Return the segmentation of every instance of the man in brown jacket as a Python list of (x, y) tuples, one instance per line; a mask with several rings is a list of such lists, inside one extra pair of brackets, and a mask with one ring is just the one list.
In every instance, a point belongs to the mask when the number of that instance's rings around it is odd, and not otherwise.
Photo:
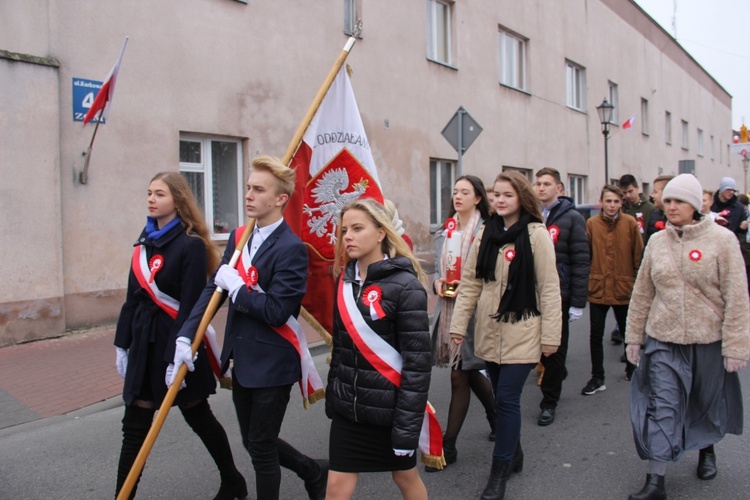
[[(582, 395), (591, 395), (604, 390), (603, 338), (607, 313), (611, 305), (620, 331), (624, 332), (630, 298), (643, 254), (644, 245), (639, 226), (634, 217), (621, 212), (624, 194), (617, 186), (608, 185), (603, 188), (600, 198), (603, 212), (587, 221), (586, 230), (590, 247), (591, 261), (588, 290), (588, 298), (590, 310), (590, 351), (592, 367), (592, 378), (582, 390)], [(628, 363), (626, 369), (626, 379), (630, 380), (635, 365)]]

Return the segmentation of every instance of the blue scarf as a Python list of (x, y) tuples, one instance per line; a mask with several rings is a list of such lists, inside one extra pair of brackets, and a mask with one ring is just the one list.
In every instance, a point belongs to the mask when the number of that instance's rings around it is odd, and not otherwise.
[(180, 217), (176, 217), (166, 224), (163, 228), (159, 229), (155, 218), (147, 216), (147, 223), (145, 229), (146, 234), (150, 240), (155, 241), (162, 237), (181, 222)]

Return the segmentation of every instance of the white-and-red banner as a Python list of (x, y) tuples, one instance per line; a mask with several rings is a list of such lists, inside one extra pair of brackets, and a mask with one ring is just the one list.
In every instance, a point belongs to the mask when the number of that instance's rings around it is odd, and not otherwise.
[(306, 245), (309, 253), (309, 277), (303, 306), (327, 331), (331, 332), (333, 303), (335, 295), (335, 284), (332, 274), (336, 233), (339, 223), (339, 214), (344, 205), (361, 197), (373, 198), (383, 203), (383, 196), (373, 157), (346, 69), (342, 67), (313, 118), (290, 165), (296, 172), (296, 189), (283, 216), (290, 226)]
[(118, 59), (110, 71), (98, 92), (90, 108), (84, 117), (83, 121), (84, 125), (95, 118), (107, 118), (111, 101), (113, 97), (120, 66), (126, 46), (129, 38), (126, 36), (121, 49)]

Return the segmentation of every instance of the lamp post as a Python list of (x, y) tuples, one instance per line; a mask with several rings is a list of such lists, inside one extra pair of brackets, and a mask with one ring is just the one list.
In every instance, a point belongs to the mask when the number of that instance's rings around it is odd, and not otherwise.
[(613, 111), (615, 107), (604, 98), (603, 103), (596, 107), (602, 127), (602, 132), (604, 136), (605, 164), (605, 185), (609, 184), (608, 155), (608, 145), (609, 125), (611, 122)]

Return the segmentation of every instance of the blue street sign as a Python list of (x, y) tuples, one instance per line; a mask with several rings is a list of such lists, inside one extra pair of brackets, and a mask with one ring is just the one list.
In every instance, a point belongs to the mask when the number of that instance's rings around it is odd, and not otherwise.
[[(83, 121), (85, 115), (89, 110), (103, 82), (78, 78), (72, 78), (73, 100), (73, 121)], [(91, 120), (94, 123), (98, 121), (98, 117)], [(104, 124), (106, 120), (102, 119), (101, 123)]]

